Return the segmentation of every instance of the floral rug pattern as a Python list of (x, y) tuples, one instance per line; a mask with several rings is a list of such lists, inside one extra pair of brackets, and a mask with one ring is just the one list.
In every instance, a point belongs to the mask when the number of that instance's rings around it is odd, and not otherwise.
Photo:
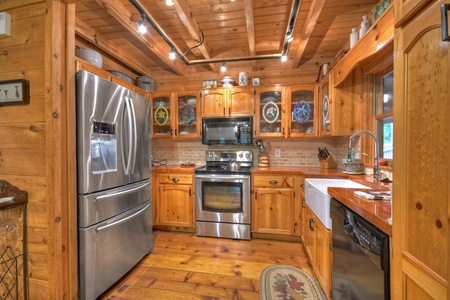
[(301, 300), (308, 299), (319, 300), (326, 299), (320, 286), (313, 277), (300, 269), (292, 266), (284, 265), (275, 265), (265, 268), (261, 274), (260, 290), (261, 300)]

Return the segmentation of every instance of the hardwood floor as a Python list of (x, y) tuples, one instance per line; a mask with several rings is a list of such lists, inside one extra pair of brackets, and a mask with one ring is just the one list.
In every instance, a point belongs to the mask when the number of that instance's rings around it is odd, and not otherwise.
[(118, 299), (168, 299), (172, 300), (205, 299), (259, 299), (260, 279), (261, 272), (267, 267), (274, 264), (284, 264), (298, 267), (312, 274), (309, 262), (300, 242), (279, 241), (263, 239), (253, 239), (249, 241), (216, 238), (198, 237), (189, 233), (178, 233), (163, 231), (154, 231), (155, 243), (153, 253), (147, 256), (114, 286), (104, 293), (99, 299), (107, 300)]

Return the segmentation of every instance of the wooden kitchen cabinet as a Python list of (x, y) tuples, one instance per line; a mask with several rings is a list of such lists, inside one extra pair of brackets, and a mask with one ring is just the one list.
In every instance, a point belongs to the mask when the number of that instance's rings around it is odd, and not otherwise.
[(328, 299), (330, 299), (332, 284), (331, 286), (332, 267), (331, 236), (331, 231), (326, 228), (315, 215), (310, 208), (306, 204), (305, 215), (305, 221), (302, 225), (306, 227), (305, 229), (306, 233), (304, 246), (318, 280), (322, 287)]
[(296, 203), (297, 188), (296, 190), (295, 185), (299, 180), (293, 176), (278, 175), (254, 175), (252, 179), (253, 190), (252, 201), (252, 233), (258, 233), (280, 235), (300, 236), (299, 223), (299, 209)]
[(200, 137), (200, 129), (201, 117), (198, 109), (200, 106), (198, 92), (193, 91), (193, 92), (186, 91), (184, 92), (160, 92), (152, 93), (151, 102), (152, 100), (152, 138), (158, 139), (163, 138), (195, 138)]
[(287, 137), (313, 137), (318, 135), (317, 122), (317, 115), (318, 107), (317, 103), (318, 87), (317, 85), (307, 85), (305, 86), (293, 86), (286, 88), (286, 93), (287, 97), (286, 104), (286, 118)]
[(256, 89), (256, 110), (255, 131), (257, 137), (282, 137), (286, 135), (285, 121), (286, 117), (285, 110), (285, 88), (280, 86), (274, 86), (272, 87), (260, 87)]
[(193, 174), (182, 173), (178, 174), (174, 173), (169, 173), (167, 174), (156, 174), (155, 183), (156, 196), (155, 207), (155, 225), (178, 227), (193, 228), (195, 223), (194, 212), (194, 199)]
[[(395, 140), (392, 206), (393, 213), (392, 222), (392, 245), (393, 257), (391, 261), (391, 299), (449, 299), (448, 284), (450, 280), (450, 265), (449, 218), (450, 206), (448, 185), (449, 181), (449, 129), (448, 118), (450, 110), (449, 98), (450, 86), (450, 42), (442, 39), (441, 5), (445, 4), (450, 5), (450, 0), (431, 2), (395, 31), (394, 90), (394, 109), (393, 114), (395, 122), (394, 131)], [(421, 7), (420, 3), (429, 1), (406, 1), (406, 3), (419, 3), (411, 11)], [(394, 7), (405, 5), (405, 1), (395, 1)]]
[(255, 90), (250, 87), (235, 87), (231, 88), (220, 88), (204, 90), (202, 93), (202, 117), (219, 117), (251, 115), (255, 115)]

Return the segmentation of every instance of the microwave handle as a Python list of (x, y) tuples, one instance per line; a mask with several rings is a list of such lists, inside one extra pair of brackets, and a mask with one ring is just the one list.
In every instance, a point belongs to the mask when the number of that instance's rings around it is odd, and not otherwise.
[(238, 142), (240, 138), (240, 126), (238, 125), (236, 125), (235, 133), (235, 137)]

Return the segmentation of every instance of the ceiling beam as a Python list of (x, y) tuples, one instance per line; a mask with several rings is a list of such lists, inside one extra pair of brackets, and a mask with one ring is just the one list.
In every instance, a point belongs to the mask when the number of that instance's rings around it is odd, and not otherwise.
[[(206, 60), (211, 59), (210, 54), (206, 47), (205, 39), (197, 22), (192, 16), (191, 10), (185, 0), (178, 0), (174, 2), (174, 7), (180, 19), (185, 26), (195, 43), (187, 43), (189, 47), (194, 47), (200, 43), (202, 44), (197, 47), (198, 48)], [(215, 72), (218, 72), (218, 66), (214, 64), (210, 64), (211, 69)]]
[(317, 21), (321, 13), (326, 2), (326, 0), (313, 0), (302, 32), (300, 38), (300, 42), (294, 57), (292, 66), (295, 68), (299, 67), (300, 62), (306, 48), (308, 46), (309, 40), (314, 29), (317, 24)]
[(100, 5), (113, 17), (123, 26), (152, 52), (157, 56), (175, 73), (179, 75), (185, 75), (185, 68), (184, 64), (180, 59), (172, 60), (169, 59), (168, 54), (171, 50), (168, 44), (155, 41), (150, 36), (139, 33), (137, 29), (136, 23), (132, 21), (133, 17), (129, 10), (122, 4), (118, 1), (112, 0), (95, 0)]
[[(255, 33), (253, 7), (253, 0), (244, 0), (244, 5), (246, 24), (248, 40), (249, 50), (249, 55), (252, 56), (256, 56), (256, 48)], [(253, 61), (252, 63), (253, 69), (256, 65), (256, 61)]]
[(75, 18), (75, 33), (87, 41), (95, 45), (99, 48), (117, 59), (121, 62), (133, 69), (147, 76), (151, 77), (151, 70), (145, 67), (141, 62), (136, 60), (125, 51), (121, 48), (110, 42), (99, 33), (93, 29), (79, 18)]

